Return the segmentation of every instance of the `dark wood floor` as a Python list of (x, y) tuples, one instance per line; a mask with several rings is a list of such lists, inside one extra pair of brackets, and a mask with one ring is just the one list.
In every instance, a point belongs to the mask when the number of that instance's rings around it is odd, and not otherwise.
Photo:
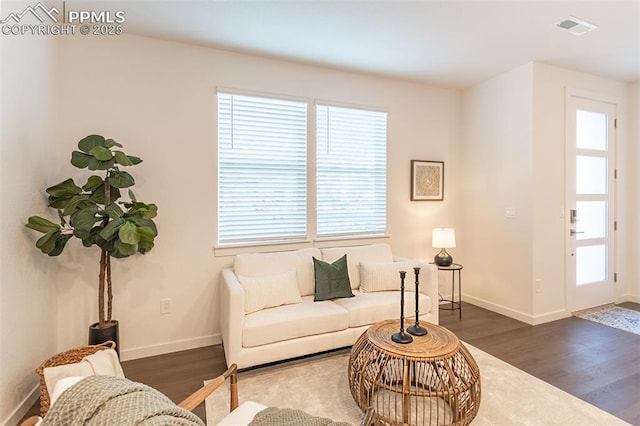
[[(515, 366), (634, 425), (640, 425), (640, 336), (574, 317), (536, 326), (532, 326), (466, 303), (463, 306), (463, 318), (459, 320), (457, 312), (440, 311), (440, 323), (458, 335), (462, 340)], [(226, 369), (222, 347), (218, 345), (203, 348), (123, 362), (124, 373), (129, 379), (142, 382), (160, 390), (177, 403), (201, 386), (203, 381), (214, 377)], [(624, 303), (619, 306), (640, 311), (640, 304)], [(204, 405), (194, 410), (201, 418), (205, 418)], [(35, 405), (29, 414), (38, 413)]]
[[(480, 349), (616, 416), (634, 425), (640, 425), (640, 336), (635, 334), (574, 317), (564, 319), (536, 326), (531, 326), (475, 306), (464, 303), (462, 320), (458, 320), (457, 312), (440, 311), (440, 324), (454, 332), (459, 338)], [(640, 304), (624, 303), (619, 306), (640, 311)]]

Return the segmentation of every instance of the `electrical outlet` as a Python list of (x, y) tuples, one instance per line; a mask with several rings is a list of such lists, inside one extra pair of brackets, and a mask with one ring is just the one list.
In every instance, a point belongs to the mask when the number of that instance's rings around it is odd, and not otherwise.
[(160, 314), (170, 314), (171, 312), (171, 299), (161, 299), (160, 302)]

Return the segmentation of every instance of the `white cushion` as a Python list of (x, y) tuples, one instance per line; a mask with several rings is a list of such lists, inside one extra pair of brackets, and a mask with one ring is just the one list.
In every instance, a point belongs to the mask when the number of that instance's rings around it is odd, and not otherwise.
[(234, 263), (234, 272), (237, 276), (252, 277), (256, 277), (281, 274), (292, 270), (296, 270), (296, 276), (300, 295), (305, 296), (314, 294), (315, 283), (312, 257), (321, 258), (321, 254), (318, 248), (313, 247), (292, 251), (270, 253), (257, 253), (239, 254), (235, 256)]
[[(348, 311), (349, 315), (349, 327), (358, 327), (373, 324), (380, 321), (388, 319), (396, 319), (400, 318), (400, 291), (384, 291), (368, 293), (363, 293), (359, 291), (354, 291), (355, 297), (351, 298), (335, 299), (333, 302), (339, 305)], [(415, 292), (405, 292), (405, 301), (404, 310), (405, 318), (415, 318)], [(419, 292), (419, 296), (420, 316), (427, 314), (431, 311), (431, 298)], [(405, 327), (408, 327), (413, 322), (405, 321)]]
[(53, 390), (50, 396), (50, 405), (53, 405), (55, 402), (63, 392), (72, 386), (85, 378), (86, 377), (75, 377), (66, 377), (61, 379), (57, 381)]
[(51, 397), (58, 381), (67, 377), (86, 377), (94, 374), (92, 367), (87, 361), (81, 361), (80, 362), (44, 368), (43, 373), (48, 394)]
[(266, 309), (246, 315), (243, 332), (243, 347), (254, 347), (301, 337), (326, 333), (343, 330), (349, 327), (349, 316), (346, 310), (331, 301), (313, 302), (313, 296), (304, 296), (302, 303), (282, 306), (276, 308)]
[(105, 350), (100, 350), (90, 355), (84, 357), (83, 360), (87, 362), (91, 365), (94, 375), (106, 375), (124, 378), (124, 374), (117, 354), (114, 349), (107, 349)]
[(362, 261), (360, 263), (360, 291), (365, 292), (372, 292), (392, 290), (400, 290), (401, 286), (400, 271), (406, 271), (405, 284), (405, 289), (413, 288), (415, 281), (414, 267), (418, 266), (418, 261), (409, 261), (385, 263)]
[(281, 274), (256, 277), (247, 277), (239, 275), (238, 279), (244, 290), (245, 294), (245, 313), (250, 313), (267, 308), (290, 304), (300, 303), (301, 299), (296, 278), (296, 271), (292, 270)]
[(222, 419), (217, 425), (220, 426), (240, 426), (249, 425), (257, 413), (269, 407), (252, 401), (245, 401), (234, 410)]
[(100, 350), (92, 354), (85, 357), (80, 362), (44, 368), (43, 374), (50, 399), (56, 387), (58, 381), (68, 377), (86, 377), (92, 375), (106, 375), (124, 378), (124, 373), (120, 364), (117, 353), (114, 349)]
[(348, 271), (352, 289), (357, 289), (360, 284), (360, 262), (364, 261), (386, 263), (390, 263), (394, 260), (390, 245), (385, 243), (373, 244), (360, 246), (329, 248), (321, 248), (322, 258), (325, 262), (332, 263), (341, 257), (346, 253), (347, 259)]

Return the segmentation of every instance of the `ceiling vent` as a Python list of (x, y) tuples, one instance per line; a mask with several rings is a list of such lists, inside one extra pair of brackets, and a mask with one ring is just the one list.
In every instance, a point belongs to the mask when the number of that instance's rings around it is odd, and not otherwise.
[(572, 16), (570, 16), (555, 24), (559, 27), (577, 36), (579, 36), (591, 31), (597, 28), (597, 26), (588, 22), (579, 19)]

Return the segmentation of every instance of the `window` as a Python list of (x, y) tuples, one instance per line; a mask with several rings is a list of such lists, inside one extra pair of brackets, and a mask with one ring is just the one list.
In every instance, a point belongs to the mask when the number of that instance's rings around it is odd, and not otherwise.
[[(218, 92), (218, 245), (225, 246), (301, 241), (316, 237), (327, 238), (381, 236), (386, 233), (386, 114), (382, 112), (318, 104), (316, 110), (316, 155), (309, 158), (317, 163), (310, 168), (307, 164), (308, 137), (307, 116), (308, 103), (304, 102)], [(307, 179), (308, 170), (316, 170), (316, 188), (310, 188)], [(308, 205), (309, 193), (317, 200), (316, 205)], [(315, 221), (307, 220), (315, 216)]]
[(307, 138), (307, 104), (302, 102), (218, 93), (218, 244), (252, 243), (273, 240), (286, 240), (305, 239), (307, 235), (307, 213), (306, 204), (307, 182), (306, 174)]
[(386, 113), (382, 112), (323, 105), (317, 105), (317, 234), (321, 237), (333, 236), (384, 235), (386, 230)]

